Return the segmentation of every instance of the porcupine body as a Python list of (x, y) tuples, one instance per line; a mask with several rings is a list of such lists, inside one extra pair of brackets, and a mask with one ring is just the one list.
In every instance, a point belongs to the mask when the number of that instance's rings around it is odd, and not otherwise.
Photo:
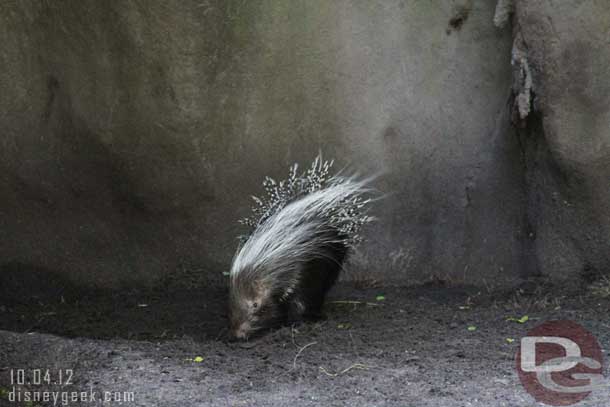
[(363, 197), (368, 193), (367, 180), (360, 180), (355, 177), (328, 176), (333, 161), (323, 161), (319, 155), (309, 169), (299, 177), (296, 164), (291, 168), (289, 179), (278, 183), (268, 177), (264, 183), (268, 196), (264, 199), (254, 198), (256, 205), (253, 209), (254, 215), (241, 221), (252, 228), (250, 235), (246, 236), (234, 259), (230, 273), (230, 304), (231, 336), (240, 339), (245, 339), (264, 329), (300, 320), (319, 318), (326, 294), (338, 278), (348, 250), (361, 240), (358, 234), (361, 227), (372, 219), (365, 213), (370, 200)]

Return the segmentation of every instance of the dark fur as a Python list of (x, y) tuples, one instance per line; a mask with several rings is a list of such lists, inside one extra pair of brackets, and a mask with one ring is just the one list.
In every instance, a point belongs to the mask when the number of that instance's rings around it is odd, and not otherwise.
[[(303, 264), (298, 272), (299, 278), (299, 283), (291, 294), (287, 296), (281, 287), (270, 295), (270, 300), (261, 302), (254, 314), (257, 321), (251, 328), (246, 338), (269, 329), (301, 321), (311, 321), (320, 319), (323, 315), (322, 311), (326, 295), (337, 280), (348, 250), (346, 244), (337, 242), (318, 248), (319, 256)], [(231, 335), (235, 337), (241, 322), (246, 321), (254, 321), (237, 304), (244, 299), (232, 296), (231, 301)], [(255, 281), (241, 282), (246, 285), (235, 291), (241, 293), (246, 298), (255, 298), (259, 296), (257, 285)]]
[[(286, 313), (286, 321), (315, 320), (322, 317), (322, 310), (326, 295), (338, 279), (347, 251), (345, 245), (341, 243), (337, 243), (324, 248), (325, 255), (309, 262), (303, 265), (300, 283), (295, 292), (290, 300), (286, 302), (288, 309)], [(301, 302), (305, 308), (302, 312), (295, 306), (297, 302)]]

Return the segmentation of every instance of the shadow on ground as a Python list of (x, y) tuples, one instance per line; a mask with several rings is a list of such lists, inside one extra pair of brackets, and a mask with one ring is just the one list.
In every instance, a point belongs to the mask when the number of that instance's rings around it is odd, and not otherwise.
[(190, 288), (173, 280), (164, 282), (153, 288), (126, 288), (110, 290), (78, 287), (63, 279), (61, 275), (52, 271), (12, 264), (4, 267), (0, 276), (0, 329), (21, 333), (37, 332), (54, 334), (66, 337), (85, 337), (97, 339), (166, 340), (187, 336), (200, 340), (219, 337), (228, 324), (226, 309), (228, 288), (220, 286)]

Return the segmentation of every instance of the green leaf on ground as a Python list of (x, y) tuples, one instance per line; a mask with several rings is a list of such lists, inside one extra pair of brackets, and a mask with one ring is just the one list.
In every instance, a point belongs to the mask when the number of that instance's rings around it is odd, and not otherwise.
[(522, 324), (527, 323), (525, 322), (529, 321), (529, 317), (530, 316), (526, 315), (519, 318), (511, 317), (507, 318), (507, 321), (514, 322)]

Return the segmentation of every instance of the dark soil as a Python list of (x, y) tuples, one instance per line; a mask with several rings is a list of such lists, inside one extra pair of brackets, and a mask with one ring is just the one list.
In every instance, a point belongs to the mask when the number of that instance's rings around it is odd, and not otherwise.
[[(248, 343), (227, 342), (226, 289), (192, 289), (167, 286), (163, 289), (108, 292), (39, 287), (34, 298), (5, 285), (0, 308), (0, 405), (48, 406), (54, 402), (14, 403), (9, 401), (11, 371), (23, 368), (29, 377), (34, 369), (49, 370), (53, 382), (20, 386), (21, 391), (96, 391), (98, 402), (71, 402), (67, 405), (100, 405), (101, 392), (134, 392), (134, 402), (103, 404), (145, 406), (299, 406), (303, 405), (352, 406), (538, 406), (520, 385), (514, 366), (515, 354), (520, 337), (540, 322), (553, 319), (568, 319), (578, 322), (595, 334), (607, 354), (610, 341), (609, 302), (595, 297), (586, 291), (565, 293), (552, 287), (506, 293), (488, 293), (467, 287), (451, 288), (435, 286), (370, 288), (357, 288), (343, 283), (333, 291), (326, 308), (327, 318), (323, 321), (279, 329)], [(598, 391), (579, 405), (606, 406), (610, 392)], [(72, 383), (64, 386), (53, 384), (59, 371), (73, 370)], [(524, 324), (506, 321), (508, 317), (520, 317), (527, 314), (530, 320)]]

